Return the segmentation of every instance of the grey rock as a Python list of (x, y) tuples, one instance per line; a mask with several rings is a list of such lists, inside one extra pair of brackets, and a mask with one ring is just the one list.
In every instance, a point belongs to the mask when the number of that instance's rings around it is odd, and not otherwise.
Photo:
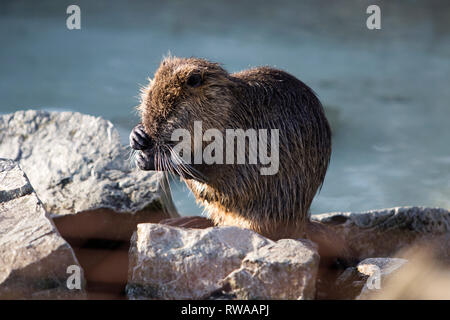
[(240, 268), (241, 262), (248, 253), (274, 242), (252, 231), (235, 227), (227, 227), (200, 229), (185, 229), (157, 224), (139, 224), (136, 232), (133, 236), (130, 251), (129, 269), (127, 291), (128, 297), (132, 299), (199, 299), (207, 297), (221, 288), (220, 282), (233, 271)]
[[(16, 162), (0, 158), (0, 299), (85, 299), (83, 273), (69, 244), (61, 237), (47, 214), (24, 173)], [(68, 266), (74, 266), (80, 270), (80, 281), (81, 289), (68, 289), (66, 283), (71, 273), (67, 273)]]
[(405, 259), (397, 258), (367, 258), (360, 262), (357, 266), (357, 270), (361, 273), (370, 276), (374, 275), (377, 270), (380, 272), (380, 275), (388, 275), (400, 268), (406, 263), (409, 262)]
[(401, 250), (413, 245), (428, 244), (433, 244), (442, 259), (450, 263), (450, 212), (444, 209), (436, 208), (414, 207), (398, 207), (396, 208), (370, 211), (361, 213), (333, 213), (313, 215), (312, 219), (323, 223), (333, 228), (336, 232), (344, 237), (346, 242), (355, 253), (361, 259), (372, 257), (391, 257)]
[(127, 292), (129, 299), (196, 299), (209, 298), (220, 290), (225, 293), (218, 298), (259, 299), (313, 299), (315, 294), (315, 283), (318, 270), (319, 258), (316, 246), (308, 240), (301, 241), (285, 239), (274, 242), (250, 230), (234, 227), (219, 227), (203, 229), (186, 229), (156, 224), (139, 224), (137, 231), (133, 236), (131, 246)]
[(46, 210), (52, 216), (60, 216), (99, 209), (108, 210), (119, 213), (133, 213), (155, 207), (164, 210), (167, 217), (178, 217), (162, 172), (144, 172), (131, 166), (130, 151), (120, 143), (119, 134), (110, 122), (97, 117), (70, 112), (49, 112), (28, 110), (0, 116), (0, 157), (16, 160), (27, 174)]
[(383, 286), (387, 279), (409, 262), (405, 259), (397, 258), (368, 258), (359, 263), (357, 267), (358, 272), (364, 275), (368, 276), (359, 296), (355, 299), (368, 299), (377, 291), (382, 290)]
[(349, 267), (336, 279), (336, 286), (340, 288), (341, 294), (340, 299), (372, 299), (373, 295), (378, 293), (384, 288), (385, 284), (389, 277), (405, 266), (408, 260), (399, 258), (367, 258), (362, 261), (355, 267)]
[(274, 243), (267, 245), (249, 253), (242, 262), (240, 269), (234, 271), (225, 278), (223, 282), (229, 285), (233, 294), (239, 299), (313, 299), (315, 295), (315, 285), (319, 262), (319, 257), (316, 246), (307, 240), (300, 241), (288, 239), (283, 239)]
[[(450, 271), (449, 266), (441, 263), (434, 254), (432, 248), (420, 247), (411, 247), (403, 255), (408, 262), (400, 261), (389, 262), (386, 269), (386, 263), (375, 262), (371, 261), (361, 263), (367, 265), (372, 265), (368, 273), (373, 269), (373, 264), (378, 265), (382, 271), (380, 290), (363, 290), (358, 299), (389, 300), (446, 300), (450, 299)], [(369, 284), (368, 280), (365, 284)]]

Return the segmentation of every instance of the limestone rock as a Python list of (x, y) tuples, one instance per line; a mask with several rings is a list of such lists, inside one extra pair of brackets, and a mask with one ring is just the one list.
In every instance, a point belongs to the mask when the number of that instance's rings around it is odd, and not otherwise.
[(185, 229), (157, 224), (139, 224), (136, 232), (133, 236), (131, 244), (127, 292), (130, 299), (200, 299), (206, 297), (221, 287), (220, 283), (227, 275), (241, 266), (241, 262), (248, 253), (274, 242), (252, 231), (235, 227), (227, 227), (200, 229)]
[[(360, 295), (363, 288), (366, 283), (369, 276), (359, 272), (356, 266), (346, 268), (337, 278), (334, 285), (332, 284), (333, 289), (338, 287), (338, 292), (333, 291), (332, 294), (331, 299), (340, 300), (351, 300), (355, 299), (359, 295)], [(330, 298), (327, 295), (326, 298)]]
[(377, 291), (382, 290), (384, 284), (387, 278), (391, 276), (400, 269), (408, 262), (406, 259), (396, 258), (369, 258), (360, 262), (357, 267), (358, 272), (368, 277), (361, 291), (361, 293), (356, 299), (368, 299), (373, 293)]
[(219, 227), (203, 229), (187, 229), (155, 224), (140, 224), (132, 239), (127, 290), (130, 299), (198, 299), (207, 298), (222, 290), (226, 296), (241, 299), (313, 299), (315, 294), (315, 283), (318, 270), (319, 260), (315, 245), (306, 239), (301, 241), (285, 239), (274, 242), (250, 230), (234, 227)]
[(51, 112), (28, 110), (0, 116), (0, 157), (16, 160), (27, 174), (47, 212), (53, 216), (59, 216), (100, 209), (121, 213), (133, 213), (142, 211), (149, 207), (156, 207), (167, 212), (166, 218), (177, 216), (163, 173), (145, 172), (130, 166), (130, 154), (127, 148), (121, 145), (118, 132), (110, 122), (97, 117), (70, 112)]
[(331, 227), (338, 233), (344, 237), (346, 242), (357, 255), (361, 259), (372, 257), (389, 257), (410, 246), (422, 243), (433, 244), (435, 248), (439, 253), (441, 259), (450, 262), (450, 211), (443, 209), (435, 208), (413, 207), (398, 207), (395, 208), (357, 213), (333, 213), (313, 215), (312, 219), (323, 223)]
[(389, 277), (403, 268), (408, 262), (408, 260), (400, 258), (368, 258), (361, 261), (356, 267), (349, 267), (343, 272), (339, 276), (336, 281), (336, 285), (340, 290), (338, 299), (371, 299), (375, 293), (377, 294), (384, 289), (386, 281), (390, 278)]
[(422, 247), (411, 247), (402, 254), (408, 262), (401, 265), (401, 267), (394, 270), (389, 274), (382, 275), (381, 290), (367, 290), (362, 292), (359, 299), (390, 300), (450, 300), (450, 270), (448, 265), (442, 264), (442, 261), (435, 256), (432, 248)]
[(288, 239), (283, 239), (260, 248), (248, 254), (242, 262), (241, 268), (233, 272), (225, 278), (224, 283), (228, 283), (232, 291), (238, 299), (313, 299), (315, 295), (315, 288), (316, 276), (318, 271), (319, 259), (315, 246), (307, 240), (299, 241)]
[[(78, 262), (69, 244), (61, 237), (47, 214), (24, 173), (16, 162), (0, 158), (0, 299), (73, 299), (84, 298), (84, 290), (68, 289), (66, 283), (71, 273), (67, 273), (67, 267), (72, 266), (79, 268)], [(80, 267), (80, 285), (84, 283), (82, 270)]]

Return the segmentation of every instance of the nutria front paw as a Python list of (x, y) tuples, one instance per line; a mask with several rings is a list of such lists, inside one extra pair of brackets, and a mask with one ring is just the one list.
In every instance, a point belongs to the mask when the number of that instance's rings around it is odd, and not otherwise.
[(139, 150), (143, 150), (147, 149), (152, 145), (150, 137), (146, 134), (143, 125), (140, 123), (134, 127), (130, 134), (129, 141), (130, 139), (130, 145), (132, 149)]
[(136, 157), (136, 164), (139, 168), (140, 169), (146, 171), (152, 170), (156, 170), (154, 162), (154, 157), (148, 152), (144, 150), (141, 150), (137, 152)]

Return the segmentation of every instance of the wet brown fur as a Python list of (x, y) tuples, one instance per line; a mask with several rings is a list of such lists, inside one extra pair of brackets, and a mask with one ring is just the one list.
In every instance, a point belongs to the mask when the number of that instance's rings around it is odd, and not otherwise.
[[(252, 229), (272, 239), (304, 237), (309, 216), (309, 208), (316, 193), (323, 182), (331, 154), (331, 131), (320, 102), (311, 89), (299, 80), (286, 72), (269, 67), (258, 67), (230, 74), (219, 65), (203, 59), (168, 57), (163, 60), (149, 85), (142, 92), (142, 100), (139, 108), (145, 131), (159, 146), (170, 141), (171, 132), (177, 128), (186, 128), (193, 134), (193, 121), (202, 120), (204, 131), (211, 128), (219, 129), (225, 135), (225, 129), (279, 129), (279, 170), (276, 175), (260, 175), (260, 165), (241, 164), (231, 165), (216, 164), (196, 167), (206, 178), (205, 182), (193, 179), (184, 180), (197, 199), (205, 208), (216, 225), (234, 225)], [(203, 84), (195, 88), (187, 86), (186, 81), (193, 72), (202, 75)]]

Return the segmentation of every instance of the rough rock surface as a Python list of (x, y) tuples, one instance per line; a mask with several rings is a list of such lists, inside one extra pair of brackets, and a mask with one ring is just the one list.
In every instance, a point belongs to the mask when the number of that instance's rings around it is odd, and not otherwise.
[(239, 299), (313, 299), (315, 295), (315, 285), (319, 262), (319, 257), (314, 244), (306, 240), (302, 241), (287, 239), (282, 239), (275, 243), (264, 246), (248, 254), (242, 262), (241, 268), (233, 272), (225, 278), (224, 282), (229, 284), (232, 292)]
[(220, 281), (233, 271), (241, 267), (241, 262), (248, 253), (273, 242), (252, 231), (235, 227), (208, 228), (203, 230), (193, 229), (185, 229), (156, 224), (139, 224), (137, 231), (133, 236), (130, 252), (129, 272), (127, 290), (130, 299), (199, 299), (204, 298), (221, 288)]
[(359, 299), (405, 300), (450, 300), (450, 268), (437, 258), (434, 254), (432, 249), (423, 247), (413, 247), (404, 252), (404, 256), (408, 262), (403, 264), (388, 275), (382, 275), (381, 289), (362, 292)]
[[(84, 297), (83, 287), (79, 290), (75, 289), (69, 290), (66, 285), (68, 277), (67, 268), (72, 265), (79, 266), (76, 258), (70, 246), (60, 235), (46, 213), (24, 173), (16, 162), (0, 158), (0, 299), (75, 299)], [(82, 287), (84, 282), (81, 277)]]
[(366, 299), (370, 298), (373, 293), (382, 289), (387, 278), (400, 269), (408, 262), (406, 259), (396, 258), (369, 258), (360, 262), (357, 267), (357, 271), (362, 274), (368, 277), (362, 289), (360, 294), (356, 299)]
[(319, 260), (315, 245), (308, 240), (300, 241), (285, 239), (274, 242), (250, 230), (234, 227), (219, 227), (203, 229), (186, 229), (157, 224), (140, 224), (132, 240), (127, 291), (129, 298), (134, 299), (196, 299), (207, 298), (219, 291), (232, 298), (245, 299), (313, 299), (315, 294), (315, 283)]
[(333, 213), (314, 215), (311, 218), (332, 227), (337, 232), (344, 237), (347, 244), (351, 247), (361, 260), (370, 257), (389, 257), (394, 255), (399, 251), (409, 246), (424, 243), (428, 245), (432, 244), (442, 260), (450, 261), (450, 212), (444, 209), (436, 208), (412, 207), (399, 207), (395, 208), (371, 211), (360, 213)]
[(336, 279), (336, 285), (340, 290), (338, 299), (370, 299), (384, 289), (386, 281), (394, 274), (394, 275), (399, 271), (403, 270), (403, 268), (408, 262), (408, 260), (400, 258), (367, 258), (360, 262), (357, 266), (348, 268)]
[(52, 215), (64, 215), (99, 209), (110, 209), (116, 212), (136, 213), (150, 206), (162, 207), (167, 213), (167, 217), (177, 216), (176, 211), (171, 199), (170, 192), (166, 192), (166, 180), (162, 173), (146, 172), (131, 168), (128, 149), (121, 145), (118, 132), (109, 121), (96, 117), (70, 112), (49, 112), (28, 110), (0, 116), (0, 157), (16, 160), (27, 174), (47, 212)]

